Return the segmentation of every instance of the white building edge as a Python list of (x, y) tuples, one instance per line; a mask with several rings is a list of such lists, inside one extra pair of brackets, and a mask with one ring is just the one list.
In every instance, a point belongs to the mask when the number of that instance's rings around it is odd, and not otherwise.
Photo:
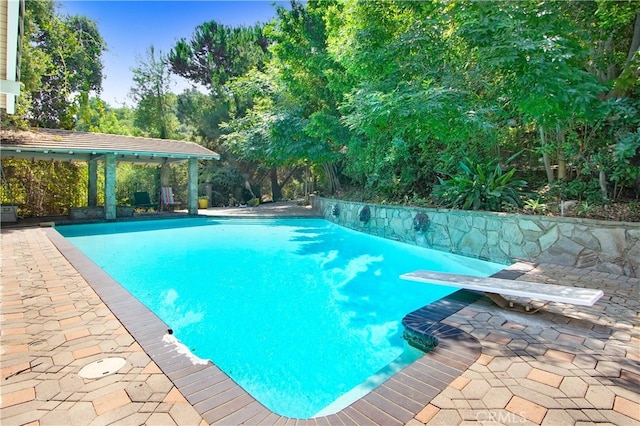
[(20, 50), (24, 11), (24, 0), (0, 0), (0, 109), (5, 110), (7, 114), (14, 114), (16, 106), (17, 99), (20, 92)]

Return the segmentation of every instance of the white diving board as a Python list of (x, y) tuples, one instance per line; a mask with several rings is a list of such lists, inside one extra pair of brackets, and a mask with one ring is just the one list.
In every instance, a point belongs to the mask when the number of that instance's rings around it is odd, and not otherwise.
[(586, 306), (592, 306), (604, 295), (603, 291), (594, 289), (571, 287), (552, 284), (540, 283), (487, 277), (489, 278), (456, 274), (420, 270), (400, 275), (401, 279), (419, 282), (449, 286), (484, 292), (501, 307), (513, 307), (512, 303), (505, 300), (500, 295), (512, 296)]

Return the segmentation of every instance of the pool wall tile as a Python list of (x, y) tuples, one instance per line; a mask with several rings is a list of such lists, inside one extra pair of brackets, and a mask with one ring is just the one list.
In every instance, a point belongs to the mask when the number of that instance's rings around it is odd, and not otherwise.
[[(479, 342), (463, 331), (439, 322), (480, 298), (480, 294), (461, 290), (407, 315), (402, 322), (424, 333), (429, 333), (439, 339), (439, 344), (434, 350), (408, 366), (363, 397), (337, 413), (328, 416), (311, 419), (291, 419), (273, 413), (256, 400), (211, 362), (204, 365), (194, 365), (187, 355), (178, 352), (176, 346), (162, 341), (169, 328), (165, 323), (77, 249), (69, 243), (53, 228), (48, 228), (45, 232), (60, 251), (84, 278), (138, 343), (207, 422), (211, 424), (286, 425), (359, 425), (366, 424), (403, 425), (412, 418), (450, 383), (464, 371), (479, 357), (481, 350)], [(509, 271), (511, 275), (518, 271)]]

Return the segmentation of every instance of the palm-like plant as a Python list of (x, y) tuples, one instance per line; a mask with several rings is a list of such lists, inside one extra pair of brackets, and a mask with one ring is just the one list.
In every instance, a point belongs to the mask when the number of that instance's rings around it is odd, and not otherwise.
[(513, 178), (516, 171), (515, 167), (505, 173), (500, 165), (494, 162), (483, 164), (475, 164), (467, 157), (459, 163), (460, 169), (459, 173), (455, 175), (450, 175), (450, 179), (446, 180), (439, 177), (440, 184), (434, 186), (433, 195), (443, 206), (468, 210), (479, 210), (502, 211), (505, 206), (522, 207), (522, 201), (523, 189), (526, 185), (526, 181)]

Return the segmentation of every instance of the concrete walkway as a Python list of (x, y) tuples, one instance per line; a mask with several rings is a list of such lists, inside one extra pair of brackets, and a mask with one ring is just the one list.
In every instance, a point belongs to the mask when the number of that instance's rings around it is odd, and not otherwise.
[(283, 201), (279, 202), (272, 202), (263, 204), (253, 207), (213, 207), (206, 209), (199, 210), (199, 215), (214, 216), (239, 217), (319, 217), (319, 213), (312, 208), (311, 205), (306, 205), (300, 201)]
[[(606, 294), (595, 306), (586, 308), (552, 303), (533, 315), (504, 311), (484, 297), (446, 319), (445, 324), (460, 328), (478, 339), (483, 351), (475, 363), (432, 400), (423, 402), (425, 407), (407, 425), (433, 424), (452, 425), (463, 424), (640, 425), (640, 302), (639, 279), (543, 264), (523, 276), (524, 280), (602, 289)], [(115, 424), (200, 425), (206, 423), (127, 331), (84, 279), (59, 252), (40, 228), (3, 229), (1, 245), (1, 381), (0, 424), (5, 425), (90, 425)], [(95, 380), (79, 378), (80, 368), (106, 357), (122, 357), (127, 365), (116, 373)], [(373, 419), (359, 418), (350, 424), (377, 424)]]

